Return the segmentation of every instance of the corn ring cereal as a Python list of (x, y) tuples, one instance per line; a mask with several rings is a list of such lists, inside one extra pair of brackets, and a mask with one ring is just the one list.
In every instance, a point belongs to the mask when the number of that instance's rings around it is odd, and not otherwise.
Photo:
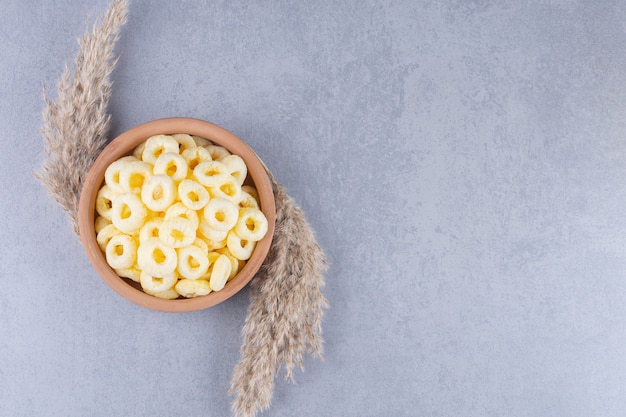
[(168, 290), (173, 288), (177, 282), (177, 278), (176, 274), (172, 273), (166, 274), (164, 276), (160, 277), (153, 276), (146, 272), (147, 271), (142, 271), (140, 277), (140, 283), (143, 289), (150, 292), (155, 293), (160, 293)]
[(242, 192), (245, 192), (252, 196), (258, 203), (259, 197), (258, 192), (255, 187), (247, 184), (243, 185), (242, 186)]
[(180, 217), (191, 221), (193, 226), (194, 231), (198, 229), (199, 222), (199, 218), (198, 213), (194, 210), (187, 207), (183, 204), (179, 202), (180, 203), (176, 203), (169, 207), (165, 213), (164, 219), (167, 220), (178, 217)]
[(100, 189), (97, 194), (95, 207), (98, 214), (103, 217), (109, 220), (111, 219), (112, 206), (113, 204), (112, 202), (116, 195), (111, 189), (108, 185), (103, 185)]
[(177, 255), (175, 249), (161, 242), (160, 238), (152, 238), (140, 243), (137, 252), (137, 265), (142, 271), (154, 277), (162, 277), (169, 274), (173, 274), (177, 266)]
[(128, 235), (121, 233), (112, 237), (107, 244), (105, 252), (107, 262), (113, 269), (126, 269), (131, 267), (135, 264), (137, 255), (137, 241)]
[(193, 136), (191, 136), (187, 134), (173, 134), (172, 137), (178, 142), (179, 146), (179, 153), (181, 153), (188, 149), (197, 147), (196, 143), (192, 137)]
[(247, 167), (245, 163), (241, 157), (237, 155), (232, 154), (227, 156), (226, 156), (220, 160), (223, 164), (227, 166), (229, 174), (233, 176), (237, 181), (241, 185), (242, 185), (247, 175)]
[(227, 280), (228, 281), (232, 279), (237, 273), (239, 269), (239, 264), (240, 260), (235, 257), (230, 251), (227, 246), (223, 248), (217, 249), (215, 252), (219, 254), (224, 255), (228, 258), (231, 264), (231, 271)]
[(170, 177), (177, 182), (182, 180), (187, 177), (188, 169), (187, 161), (180, 155), (177, 153), (167, 152), (160, 155), (156, 160), (154, 164), (153, 173), (156, 175), (164, 174)]
[(98, 216), (96, 217), (94, 226), (96, 234), (100, 232), (103, 228), (110, 224), (112, 224), (110, 219), (108, 219), (102, 216)]
[(203, 161), (196, 166), (193, 171), (193, 175), (199, 183), (207, 187), (217, 186), (222, 183), (228, 174), (228, 169), (225, 165), (218, 161)]
[(179, 298), (180, 294), (176, 291), (175, 287), (170, 288), (166, 290), (157, 292), (151, 291), (143, 287), (141, 288), (145, 291), (144, 292), (157, 298), (170, 300)]
[(190, 171), (192, 171), (196, 168), (199, 163), (207, 161), (212, 161), (212, 157), (208, 150), (202, 147), (197, 147), (195, 148), (190, 148), (183, 151), (181, 155), (186, 161), (188, 165)]
[(241, 197), (239, 203), (240, 208), (253, 208), (260, 209), (259, 203), (258, 202), (252, 195), (245, 191), (243, 191), (243, 186), (242, 188)]
[(206, 188), (197, 182), (189, 179), (185, 179), (180, 182), (177, 189), (179, 198), (184, 205), (190, 209), (195, 210), (200, 210), (206, 206), (210, 198), (209, 194)]
[(181, 248), (192, 244), (196, 238), (196, 228), (194, 228), (191, 220), (181, 217), (172, 217), (172, 218), (164, 220), (159, 230), (159, 240), (166, 245), (172, 248)]
[(192, 134), (192, 138), (196, 144), (196, 146), (201, 147), (213, 145), (213, 143), (209, 140), (205, 138), (193, 135)]
[(222, 178), (219, 184), (209, 187), (209, 193), (212, 198), (223, 198), (228, 199), (232, 201), (236, 204), (238, 204), (241, 198), (241, 187), (237, 180), (231, 175), (227, 175)]
[(123, 167), (129, 162), (123, 159), (119, 159), (109, 165), (105, 171), (104, 180), (105, 178), (105, 183), (115, 194), (120, 194), (125, 192), (120, 182), (120, 172)]
[(213, 228), (205, 221), (203, 215), (202, 221), (200, 222), (198, 230), (202, 236), (206, 238), (211, 241), (221, 241), (225, 240), (229, 231), (227, 230), (217, 230)]
[(175, 184), (171, 177), (164, 175), (154, 175), (145, 182), (141, 192), (141, 199), (146, 206), (151, 210), (158, 212), (159, 211), (164, 211), (175, 202), (176, 194), (176, 189)]
[(122, 166), (119, 172), (119, 184), (124, 192), (140, 193), (143, 185), (147, 178), (152, 176), (152, 166), (142, 161), (133, 161), (127, 163)]
[(240, 260), (248, 260), (250, 257), (256, 245), (255, 241), (243, 239), (237, 235), (234, 231), (229, 231), (227, 238), (227, 247), (230, 253), (236, 258)]
[(232, 269), (232, 265), (230, 260), (226, 255), (220, 254), (213, 264), (211, 273), (210, 278), (210, 286), (213, 291), (218, 291), (222, 290), (228, 279), (231, 273)]
[(234, 230), (239, 237), (246, 240), (255, 241), (261, 240), (267, 232), (268, 228), (268, 222), (265, 216), (261, 210), (253, 208), (243, 208), (239, 210), (238, 220), (236, 224)]
[(179, 144), (172, 136), (166, 135), (155, 135), (146, 140), (144, 149), (141, 158), (143, 161), (153, 165), (161, 154), (169, 152), (179, 153)]
[(208, 150), (211, 155), (212, 159), (217, 161), (231, 154), (227, 149), (221, 146), (217, 145), (209, 145), (203, 147)]
[(96, 237), (97, 242), (102, 252), (106, 252), (106, 247), (112, 237), (122, 233), (119, 229), (116, 228), (113, 224), (109, 224), (101, 229), (97, 234)]
[(238, 206), (230, 200), (222, 198), (212, 198), (205, 207), (203, 212), (205, 220), (209, 227), (219, 231), (226, 231), (234, 227), (237, 222), (239, 213)]
[(118, 195), (113, 201), (113, 203), (111, 219), (116, 228), (125, 233), (132, 234), (138, 233), (139, 230), (144, 223), (148, 212), (145, 206), (137, 195), (130, 193)]
[(124, 278), (128, 278), (136, 282), (140, 282), (140, 280), (141, 270), (135, 265), (134, 265), (129, 268), (123, 269), (114, 269), (117, 275)]
[(159, 217), (152, 217), (142, 226), (139, 232), (139, 242), (142, 243), (147, 240), (151, 238), (158, 238), (159, 234), (159, 230), (164, 220), (163, 218)]
[(188, 246), (178, 249), (178, 261), (177, 270), (181, 277), (192, 280), (197, 279), (205, 275), (209, 267), (208, 251), (204, 251), (199, 247), (192, 244)]
[(175, 290), (181, 295), (186, 298), (192, 298), (209, 294), (212, 291), (208, 280), (202, 279), (191, 280), (189, 279), (180, 279), (175, 286)]
[(132, 157), (133, 156), (139, 160), (143, 159), (142, 158), (142, 155), (145, 148), (145, 142), (146, 141), (142, 142), (137, 146), (134, 149), (132, 153)]

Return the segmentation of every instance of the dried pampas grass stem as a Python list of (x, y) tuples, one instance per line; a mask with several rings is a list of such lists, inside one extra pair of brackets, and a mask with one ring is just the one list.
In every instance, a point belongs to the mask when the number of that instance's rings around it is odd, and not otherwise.
[(45, 108), (43, 113), (44, 123), (41, 130), (45, 145), (44, 150), (47, 158), (40, 172), (35, 175), (44, 185), (49, 193), (69, 214), (73, 224), (74, 231), (78, 234), (77, 209), (83, 182), (93, 162), (107, 142), (110, 118), (106, 111), (111, 89), (110, 75), (117, 61), (114, 57), (114, 47), (119, 37), (119, 31), (126, 21), (128, 6), (127, 0), (114, 0), (98, 25), (94, 25), (91, 32), (86, 32), (79, 41), (79, 50), (75, 59), (75, 67), (72, 73), (68, 62), (62, 76), (57, 85), (58, 95), (55, 102), (51, 100), (44, 89)]
[(237, 417), (251, 417), (270, 406), (274, 388), (274, 380), (283, 365), (286, 379), (293, 381), (293, 371), (295, 367), (303, 368), (303, 358), (306, 353), (321, 359), (323, 344), (321, 323), (324, 309), (328, 307), (328, 302), (321, 292), (324, 282), (323, 274), (327, 267), (326, 258), (301, 210), (288, 195), (284, 187), (277, 182), (270, 173), (274, 189), (277, 212), (274, 239), (265, 263), (250, 285), (251, 302), (243, 330), (242, 360), (237, 364), (231, 383), (231, 393), (236, 394), (232, 409)]

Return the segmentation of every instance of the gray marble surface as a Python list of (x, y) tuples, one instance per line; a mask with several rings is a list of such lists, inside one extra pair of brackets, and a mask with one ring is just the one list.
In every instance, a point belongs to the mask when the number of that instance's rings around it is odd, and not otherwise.
[[(626, 4), (620, 1), (546, 0), (524, 1), (457, 0), (451, 1), (133, 1), (122, 35), (110, 109), (114, 135), (145, 121), (166, 116), (190, 116), (212, 121), (234, 132), (254, 148), (306, 213), (331, 261), (325, 292), (332, 306), (324, 319), (325, 362), (308, 359), (295, 385), (278, 380), (272, 407), (264, 416), (579, 416), (618, 417), (626, 414)], [(249, 301), (247, 291), (212, 309), (186, 314), (159, 313), (137, 307), (118, 296), (93, 271), (65, 215), (33, 177), (44, 159), (41, 135), (42, 83), (53, 87), (91, 17), (106, 10), (106, 0), (2, 0), (0, 18), (0, 130), (4, 133), (0, 155), (0, 280), (0, 416), (229, 416), (231, 399), (227, 392), (233, 368), (239, 359), (240, 334)]]

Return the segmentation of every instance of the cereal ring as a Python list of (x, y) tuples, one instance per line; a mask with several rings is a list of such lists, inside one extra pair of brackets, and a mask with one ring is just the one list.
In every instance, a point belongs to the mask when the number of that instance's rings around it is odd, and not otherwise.
[(141, 272), (140, 279), (140, 283), (142, 287), (146, 292), (157, 293), (161, 293), (173, 288), (177, 281), (177, 276), (173, 273), (166, 274), (162, 277), (158, 277), (151, 275), (144, 270)]
[(120, 195), (113, 200), (112, 212), (111, 219), (116, 228), (123, 232), (130, 234), (137, 233), (145, 221), (148, 212), (145, 206), (137, 195), (130, 193)]
[(192, 137), (193, 136), (191, 136), (187, 134), (173, 134), (172, 137), (178, 142), (179, 146), (179, 153), (181, 153), (186, 150), (191, 148), (195, 148), (197, 147), (196, 143)]
[(98, 244), (102, 252), (106, 252), (106, 247), (112, 237), (122, 233), (119, 229), (116, 228), (113, 224), (109, 224), (103, 228), (97, 233), (96, 238)]
[(95, 221), (94, 226), (96, 234), (102, 230), (105, 227), (111, 224), (111, 220), (106, 218), (102, 216), (97, 216), (96, 220)]
[(245, 184), (246, 185), (242, 185), (242, 192), (245, 192), (252, 196), (257, 202), (259, 201), (259, 197), (258, 192), (255, 187), (251, 185)]
[(137, 160), (138, 161), (129, 162), (122, 167), (119, 172), (119, 183), (125, 193), (127, 192), (140, 193), (143, 185), (147, 178), (152, 177), (152, 169), (151, 165), (145, 162)]
[(140, 280), (141, 270), (135, 265), (134, 265), (129, 268), (123, 269), (115, 269), (116, 274), (121, 277), (130, 279), (136, 282), (140, 282)]
[(219, 161), (227, 166), (229, 174), (233, 176), (237, 181), (241, 185), (242, 185), (247, 175), (247, 167), (244, 161), (240, 156), (232, 154), (225, 157)]
[(241, 187), (237, 180), (231, 175), (226, 175), (219, 184), (209, 187), (209, 193), (212, 198), (224, 198), (232, 201), (236, 204), (238, 204), (241, 198)]
[(240, 196), (239, 206), (242, 208), (253, 208), (260, 209), (259, 203), (258, 202), (252, 195), (245, 191), (243, 191), (243, 187), (242, 186), (241, 198)]
[(180, 297), (180, 294), (176, 291), (175, 286), (171, 288), (164, 291), (161, 291), (157, 292), (151, 291), (145, 288), (143, 288), (144, 292), (157, 298), (171, 300), (176, 299)]
[(221, 146), (217, 145), (209, 145), (203, 147), (208, 150), (211, 155), (212, 159), (216, 161), (220, 160), (225, 157), (231, 154), (227, 149)]
[(178, 195), (181, 202), (190, 209), (195, 210), (201, 210), (208, 202), (210, 198), (209, 194), (206, 188), (197, 182), (189, 179), (185, 179), (178, 184)]
[(123, 167), (131, 161), (119, 159), (115, 161), (106, 168), (104, 177), (105, 179), (105, 184), (115, 193), (120, 194), (125, 192), (125, 191), (120, 183), (120, 172)]
[(128, 235), (121, 233), (112, 237), (107, 244), (105, 253), (107, 262), (112, 269), (126, 269), (131, 267), (135, 264), (137, 255), (137, 241)]
[(214, 262), (210, 277), (210, 286), (213, 291), (218, 291), (222, 290), (226, 283), (231, 273), (232, 269), (232, 265), (230, 259), (225, 255), (221, 254)]
[(161, 154), (169, 152), (179, 153), (179, 144), (172, 136), (166, 135), (155, 135), (146, 140), (144, 149), (142, 153), (142, 160), (153, 165)]
[(238, 219), (234, 229), (238, 236), (242, 239), (253, 241), (259, 241), (264, 237), (268, 229), (268, 222), (265, 216), (261, 210), (253, 208), (243, 208), (239, 210)]
[(187, 162), (189, 170), (193, 171), (199, 163), (212, 160), (211, 155), (208, 150), (202, 147), (198, 147), (194, 148), (190, 148), (183, 151), (181, 155)]
[(178, 217), (180, 217), (191, 221), (193, 226), (194, 230), (198, 229), (199, 222), (199, 218), (198, 213), (194, 210), (187, 207), (183, 203), (178, 202), (169, 207), (165, 213), (164, 219), (167, 220)]
[(180, 181), (187, 177), (188, 167), (187, 162), (180, 154), (169, 152), (161, 154), (155, 161), (153, 171), (155, 175), (163, 174), (169, 176), (175, 181)]
[(190, 298), (207, 295), (212, 291), (208, 280), (202, 279), (191, 280), (189, 279), (180, 279), (175, 286), (175, 290), (181, 295), (186, 298)]
[(202, 236), (206, 238), (211, 241), (222, 241), (226, 239), (229, 230), (218, 230), (214, 229), (204, 220), (204, 216), (202, 216), (202, 220), (200, 222), (198, 230)]
[(233, 255), (227, 247), (222, 248), (218, 249), (215, 252), (226, 256), (229, 260), (231, 264), (231, 271), (227, 280), (229, 281), (236, 276), (237, 273), (240, 267), (239, 268), (239, 263), (241, 262), (245, 262), (238, 259), (234, 256)]
[(196, 144), (196, 146), (201, 147), (213, 145), (213, 143), (209, 140), (205, 138), (193, 135), (192, 134), (192, 138)]
[(208, 252), (203, 251), (201, 248), (192, 244), (188, 246), (178, 249), (178, 262), (177, 269), (179, 274), (184, 278), (194, 280), (199, 278), (206, 274), (209, 266)]
[(177, 265), (177, 255), (175, 249), (161, 242), (159, 238), (152, 238), (140, 243), (137, 252), (137, 264), (142, 271), (154, 277), (161, 277), (174, 273)]
[(227, 247), (231, 254), (236, 258), (240, 260), (248, 260), (252, 254), (253, 251), (256, 245), (255, 241), (243, 239), (237, 235), (234, 231), (229, 231), (227, 238)]
[(219, 231), (229, 230), (236, 224), (239, 215), (238, 206), (230, 200), (222, 198), (215, 198), (210, 200), (203, 210), (204, 218), (209, 227)]
[(112, 191), (112, 190), (109, 186), (105, 184), (100, 189), (97, 194), (96, 201), (96, 210), (99, 215), (109, 220), (111, 219), (111, 215), (112, 211), (113, 201), (118, 194)]
[(159, 230), (159, 240), (166, 245), (172, 248), (180, 248), (192, 244), (196, 238), (196, 228), (194, 228), (191, 220), (181, 217), (174, 217), (164, 220)]
[(204, 252), (202, 253), (208, 254), (209, 252), (209, 248), (207, 244), (203, 239), (198, 237), (192, 244), (192, 245), (197, 247), (201, 249)]
[(176, 189), (174, 181), (168, 175), (155, 175), (147, 179), (142, 189), (141, 195), (141, 199), (148, 208), (156, 212), (161, 211), (165, 211), (174, 201), (176, 197)]
[(158, 238), (160, 228), (164, 220), (163, 218), (159, 217), (153, 217), (148, 220), (141, 228), (139, 232), (139, 242), (142, 243), (151, 238)]
[(132, 152), (132, 156), (133, 156), (139, 160), (143, 159), (142, 158), (142, 155), (145, 148), (145, 142), (146, 141), (142, 142), (134, 148)]
[(222, 183), (228, 174), (228, 169), (225, 165), (218, 161), (202, 161), (193, 169), (193, 177), (195, 177), (199, 183), (207, 187), (217, 186)]

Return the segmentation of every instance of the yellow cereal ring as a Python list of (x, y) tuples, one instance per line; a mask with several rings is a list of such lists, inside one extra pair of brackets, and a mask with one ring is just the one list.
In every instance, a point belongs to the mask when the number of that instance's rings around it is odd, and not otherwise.
[(239, 203), (240, 208), (254, 208), (259, 209), (260, 207), (258, 202), (252, 195), (245, 191), (244, 192), (242, 187), (241, 197)]
[(187, 177), (188, 169), (187, 161), (179, 154), (170, 152), (167, 152), (160, 155), (155, 162), (153, 171), (155, 175), (167, 175), (177, 182), (182, 180)]
[(144, 183), (152, 174), (152, 166), (145, 162), (137, 160), (137, 161), (128, 162), (127, 164), (123, 165), (119, 173), (119, 183), (125, 193), (127, 192), (140, 193)]
[(225, 165), (218, 161), (202, 161), (193, 169), (193, 177), (201, 184), (207, 187), (219, 186), (228, 175), (228, 169)]
[(237, 222), (239, 214), (238, 206), (230, 200), (222, 198), (212, 198), (205, 207), (203, 213), (204, 219), (210, 228), (219, 231), (227, 231), (234, 227)]
[(189, 179), (185, 179), (180, 182), (177, 189), (179, 198), (182, 203), (183, 204), (190, 209), (195, 210), (200, 210), (206, 206), (210, 198), (209, 194), (206, 188), (197, 182)]
[(181, 277), (192, 280), (197, 279), (205, 275), (208, 269), (209, 265), (208, 253), (199, 247), (192, 244), (177, 250), (178, 256), (178, 261), (177, 270)]
[(94, 224), (96, 234), (102, 230), (105, 227), (111, 224), (111, 220), (106, 218), (102, 216), (97, 216), (97, 217)]
[(209, 140), (205, 138), (194, 135), (192, 135), (192, 138), (196, 144), (196, 146), (201, 147), (213, 145), (213, 143)]
[(133, 156), (139, 160), (143, 159), (142, 158), (142, 155), (145, 148), (145, 142), (146, 141), (142, 142), (134, 148), (132, 152), (132, 156)]
[(242, 185), (242, 192), (245, 192), (251, 195), (257, 202), (259, 201), (259, 197), (257, 189), (254, 186), (246, 184), (244, 185)]
[(99, 190), (97, 194), (96, 201), (96, 212), (101, 216), (109, 220), (111, 219), (113, 201), (118, 194), (112, 191), (112, 190), (109, 186), (105, 184)]
[(175, 286), (176, 291), (181, 295), (186, 298), (190, 298), (207, 295), (211, 292), (211, 288), (208, 280), (202, 279), (191, 280), (189, 279), (180, 279)]
[(175, 286), (171, 288), (166, 290), (157, 292), (151, 291), (145, 288), (143, 288), (144, 292), (157, 298), (170, 300), (179, 298), (180, 294), (176, 291)]
[(137, 195), (130, 193), (120, 195), (113, 200), (112, 214), (111, 219), (116, 228), (125, 233), (132, 234), (138, 233), (139, 230), (144, 223), (148, 212), (146, 207)]
[(256, 242), (251, 240), (247, 240), (243, 239), (237, 235), (234, 231), (229, 231), (227, 238), (227, 247), (231, 254), (236, 258), (240, 260), (248, 260), (252, 254), (256, 244)]
[(192, 137), (193, 136), (191, 136), (187, 134), (175, 134), (171, 136), (178, 142), (179, 146), (179, 153), (181, 153), (188, 149), (197, 147), (196, 143)]
[(234, 229), (238, 236), (242, 239), (253, 241), (259, 241), (264, 237), (268, 229), (268, 222), (265, 216), (261, 210), (253, 208), (240, 208), (238, 219)]
[(109, 266), (114, 269), (126, 269), (131, 267), (135, 264), (137, 255), (137, 241), (128, 235), (121, 233), (112, 237), (107, 244), (105, 252), (107, 262)]
[(166, 210), (176, 200), (176, 189), (174, 181), (168, 175), (154, 175), (147, 179), (142, 189), (141, 195), (141, 199), (146, 206), (151, 210), (157, 212)]
[(231, 154), (227, 149), (221, 146), (217, 145), (209, 145), (203, 147), (208, 150), (211, 155), (212, 159), (217, 161)]
[(244, 161), (240, 156), (232, 154), (224, 157), (219, 161), (227, 166), (229, 174), (233, 176), (237, 181), (241, 185), (242, 185), (247, 175), (247, 167)]
[(101, 229), (97, 234), (96, 238), (98, 245), (103, 253), (106, 252), (106, 247), (112, 237), (122, 233), (119, 229), (116, 228), (113, 224), (109, 224)]
[(106, 168), (104, 177), (105, 179), (105, 184), (115, 193), (120, 194), (125, 192), (125, 191), (120, 183), (120, 175), (121, 169), (130, 161), (121, 159), (113, 162)]
[(207, 244), (202, 238), (198, 237), (197, 237), (195, 241), (191, 244), (201, 249), (203, 252), (204, 253), (208, 255), (209, 251), (209, 248)]
[(159, 234), (159, 230), (164, 220), (163, 218), (159, 217), (152, 217), (142, 226), (139, 232), (139, 242), (142, 243), (151, 238), (158, 238)]
[(210, 277), (210, 286), (213, 291), (218, 291), (222, 290), (228, 279), (230, 275), (232, 270), (232, 266), (231, 262), (227, 256), (222, 254), (214, 261)]
[(220, 241), (225, 240), (229, 230), (217, 230), (211, 227), (204, 218), (204, 214), (202, 214), (198, 229), (198, 233), (208, 240), (215, 241)]
[(233, 255), (228, 248), (229, 247), (226, 247), (218, 249), (214, 252), (227, 256), (227, 257), (231, 263), (231, 271), (229, 275), (228, 280), (229, 281), (236, 275), (239, 269), (239, 263), (242, 262), (246, 262), (240, 260), (234, 256)]
[(208, 150), (202, 147), (198, 147), (194, 148), (190, 148), (183, 151), (181, 155), (186, 161), (190, 170), (193, 171), (199, 163), (212, 160), (211, 155)]
[(172, 136), (166, 135), (156, 135), (147, 139), (142, 154), (142, 160), (153, 165), (161, 154), (169, 152), (179, 153), (179, 144)]
[(159, 230), (159, 240), (166, 245), (172, 248), (181, 248), (192, 244), (196, 238), (196, 228), (194, 228), (191, 220), (180, 217), (172, 217), (172, 218), (164, 220)]
[(167, 220), (177, 217), (180, 217), (191, 221), (194, 230), (198, 229), (199, 222), (199, 218), (198, 213), (194, 210), (187, 207), (180, 202), (174, 204), (167, 209), (165, 213), (164, 219)]
[(152, 293), (152, 294), (161, 293), (173, 288), (177, 281), (177, 276), (173, 273), (166, 274), (163, 276), (158, 277), (151, 275), (144, 270), (140, 274), (140, 283), (144, 291)]
[(123, 269), (115, 269), (116, 274), (121, 277), (124, 278), (128, 278), (136, 282), (140, 282), (140, 280), (141, 270), (135, 265), (134, 265), (129, 268)]
[(174, 273), (177, 265), (177, 255), (175, 249), (161, 242), (160, 238), (152, 238), (140, 243), (137, 252), (137, 264), (140, 269), (151, 276), (157, 277), (161, 277)]
[(236, 204), (240, 203), (241, 195), (241, 187), (235, 178), (230, 175), (224, 177), (220, 183), (214, 186), (208, 187), (209, 193), (212, 198), (224, 198), (232, 201)]

